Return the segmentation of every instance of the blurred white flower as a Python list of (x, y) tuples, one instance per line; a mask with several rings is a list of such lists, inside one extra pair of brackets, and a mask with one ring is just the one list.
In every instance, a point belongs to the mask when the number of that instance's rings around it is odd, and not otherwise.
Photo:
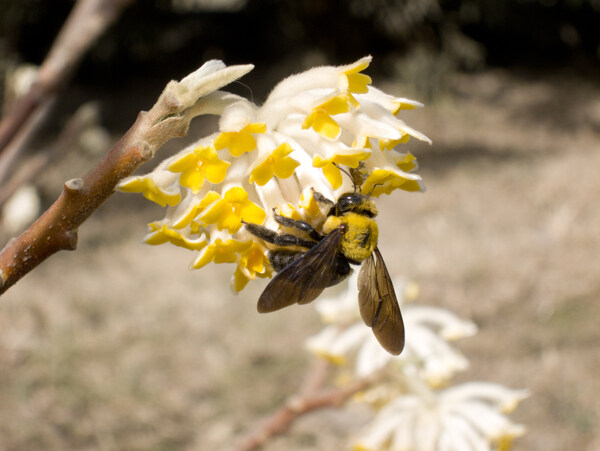
[(2, 221), (4, 229), (10, 234), (16, 234), (21, 232), (37, 218), (41, 208), (41, 202), (36, 188), (31, 185), (23, 185), (7, 200), (2, 209)]
[(525, 427), (510, 421), (503, 413), (515, 408), (520, 401), (528, 397), (529, 393), (525, 390), (512, 390), (492, 383), (467, 383), (438, 392), (433, 391), (416, 378), (407, 377), (403, 379), (409, 392), (390, 401), (377, 414), (373, 420), (358, 438), (354, 440), (353, 449), (359, 451), (398, 450), (443, 451), (485, 451), (493, 449), (507, 450), (511, 445), (513, 440), (525, 433)]
[(405, 348), (401, 356), (392, 356), (381, 347), (368, 328), (365, 328), (360, 316), (358, 305), (357, 275), (353, 274), (344, 284), (344, 289), (335, 295), (323, 296), (314, 303), (324, 322), (329, 323), (319, 334), (309, 337), (306, 344), (309, 350), (338, 364), (346, 364), (351, 357), (355, 357), (355, 374), (359, 377), (364, 377), (382, 368), (390, 362), (399, 365), (406, 374), (419, 374), (433, 386), (442, 385), (456, 372), (467, 368), (468, 362), (461, 354), (449, 345), (447, 341), (475, 335), (477, 328), (472, 322), (463, 320), (452, 313), (441, 308), (422, 306), (406, 305), (407, 296), (415, 292), (414, 284), (398, 278), (394, 283), (405, 326), (406, 336)]
[(5, 107), (9, 106), (14, 100), (28, 93), (37, 78), (39, 67), (31, 64), (21, 64), (15, 67), (8, 67), (6, 73), (5, 88), (4, 97)]
[(352, 443), (355, 451), (390, 451), (394, 450), (435, 451), (484, 451), (494, 449), (507, 450), (515, 438), (524, 434), (525, 428), (510, 421), (504, 414), (512, 411), (529, 393), (525, 390), (512, 390), (496, 384), (477, 382), (471, 382), (443, 390), (433, 389), (447, 384), (454, 372), (467, 368), (468, 361), (449, 345), (448, 341), (474, 335), (477, 330), (476, 326), (441, 308), (407, 305), (406, 301), (415, 295), (415, 286), (399, 278), (394, 282), (406, 329), (406, 348), (400, 356), (393, 356), (383, 350), (360, 318), (357, 302), (356, 276), (352, 276), (340, 291), (317, 300), (315, 305), (327, 326), (318, 334), (307, 339), (307, 347), (315, 353), (341, 365), (354, 364), (354, 378), (364, 378), (385, 367), (389, 370), (381, 375), (374, 384), (355, 398), (378, 409), (378, 413), (360, 436)]

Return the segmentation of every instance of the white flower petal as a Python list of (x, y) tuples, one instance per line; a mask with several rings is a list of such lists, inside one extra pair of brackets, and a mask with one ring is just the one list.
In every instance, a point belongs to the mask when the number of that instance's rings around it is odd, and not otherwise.
[(471, 400), (483, 400), (495, 404), (504, 412), (511, 412), (519, 402), (527, 398), (530, 394), (528, 390), (516, 390), (510, 389), (499, 384), (483, 382), (469, 382), (445, 390), (442, 396), (446, 402), (453, 402)]
[(453, 340), (474, 335), (477, 331), (477, 328), (473, 322), (463, 320), (451, 312), (440, 308), (427, 306), (416, 306), (411, 309), (411, 322), (417, 322), (423, 325), (427, 325), (438, 330), (440, 335), (447, 340)]
[(180, 82), (176, 84), (178, 90), (186, 90), (191, 93), (190, 98), (195, 100), (217, 90), (236, 80), (251, 71), (255, 67), (251, 65), (226, 66), (222, 61), (216, 60), (210, 60), (194, 72), (183, 78)]
[(491, 441), (507, 436), (515, 437), (524, 434), (524, 427), (511, 423), (505, 416), (495, 411), (488, 405), (482, 402), (470, 401), (454, 405), (448, 406), (448, 412), (455, 415), (461, 416), (468, 420), (484, 437)]
[[(355, 374), (359, 377), (365, 377), (383, 368), (394, 356), (385, 351), (377, 341), (372, 333), (369, 333), (369, 335), (365, 337), (365, 343), (360, 349), (356, 359)], [(361, 324), (359, 324), (362, 330), (368, 330)]]
[(257, 108), (253, 104), (244, 99), (238, 101), (227, 106), (222, 113), (218, 128), (223, 132), (236, 132), (241, 130), (252, 122), (256, 116)]
[(443, 418), (443, 433), (440, 438), (440, 451), (443, 449), (461, 451), (490, 451), (489, 445), (485, 438), (478, 434), (477, 432), (467, 420), (461, 417), (453, 416), (448, 416)]

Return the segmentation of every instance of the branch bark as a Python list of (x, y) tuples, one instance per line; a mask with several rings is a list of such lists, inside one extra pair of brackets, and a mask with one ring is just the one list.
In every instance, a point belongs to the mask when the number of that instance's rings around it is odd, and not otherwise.
[(200, 114), (206, 113), (214, 99), (209, 94), (220, 94), (216, 90), (244, 75), (252, 69), (251, 65), (225, 67), (222, 63), (213, 61), (178, 82), (172, 81), (167, 86), (156, 103), (150, 111), (140, 113), (135, 123), (95, 167), (82, 178), (77, 178), (65, 182), (63, 192), (50, 208), (22, 234), (8, 243), (0, 253), (0, 294), (4, 293), (7, 289), (48, 257), (61, 250), (72, 250), (76, 248), (78, 227), (113, 193), (119, 181), (130, 174), (140, 165), (154, 155), (155, 151), (171, 138), (184, 136), (187, 132), (191, 119)]
[[(365, 389), (373, 383), (373, 379), (367, 378), (358, 380), (347, 386), (337, 389), (319, 392), (324, 370), (321, 364), (317, 364), (313, 371), (309, 373), (308, 382), (298, 395), (292, 397), (278, 410), (269, 417), (255, 430), (245, 437), (235, 449), (237, 451), (250, 451), (260, 448), (273, 437), (283, 433), (301, 416), (316, 410), (329, 407), (339, 407), (355, 394), (360, 391)], [(315, 380), (320, 381), (315, 385)], [(321, 363), (328, 364), (323, 361)]]

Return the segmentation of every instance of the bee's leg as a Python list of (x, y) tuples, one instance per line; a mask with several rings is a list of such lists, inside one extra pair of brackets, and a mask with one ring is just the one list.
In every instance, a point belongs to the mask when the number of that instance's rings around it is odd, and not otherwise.
[(273, 268), (276, 272), (280, 271), (291, 263), (297, 258), (305, 254), (304, 252), (298, 251), (294, 251), (283, 249), (277, 249), (269, 252), (268, 256), (271, 264)]
[(315, 241), (306, 240), (291, 234), (279, 234), (276, 232), (261, 225), (244, 222), (245, 227), (250, 233), (267, 242), (282, 246), (290, 246), (294, 245), (303, 247), (309, 249), (313, 247), (317, 244)]
[(290, 218), (274, 213), (274, 217), (275, 221), (284, 226), (289, 227), (295, 228), (306, 233), (314, 240), (319, 241), (323, 239), (323, 236), (316, 231), (311, 225), (306, 222)]
[(327, 198), (322, 194), (313, 189), (312, 187), (312, 191), (314, 199), (319, 203), (324, 205), (329, 208), (334, 206), (335, 204), (334, 202)]

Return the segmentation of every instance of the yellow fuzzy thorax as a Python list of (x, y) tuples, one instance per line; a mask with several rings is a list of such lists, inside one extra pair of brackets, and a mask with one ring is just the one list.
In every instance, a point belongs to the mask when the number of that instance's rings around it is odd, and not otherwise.
[(378, 233), (377, 223), (372, 219), (366, 216), (352, 212), (348, 212), (341, 216), (329, 216), (323, 226), (323, 233), (328, 234), (343, 224), (347, 227), (341, 241), (341, 251), (343, 255), (352, 261), (359, 263), (368, 258), (371, 254), (377, 245)]

